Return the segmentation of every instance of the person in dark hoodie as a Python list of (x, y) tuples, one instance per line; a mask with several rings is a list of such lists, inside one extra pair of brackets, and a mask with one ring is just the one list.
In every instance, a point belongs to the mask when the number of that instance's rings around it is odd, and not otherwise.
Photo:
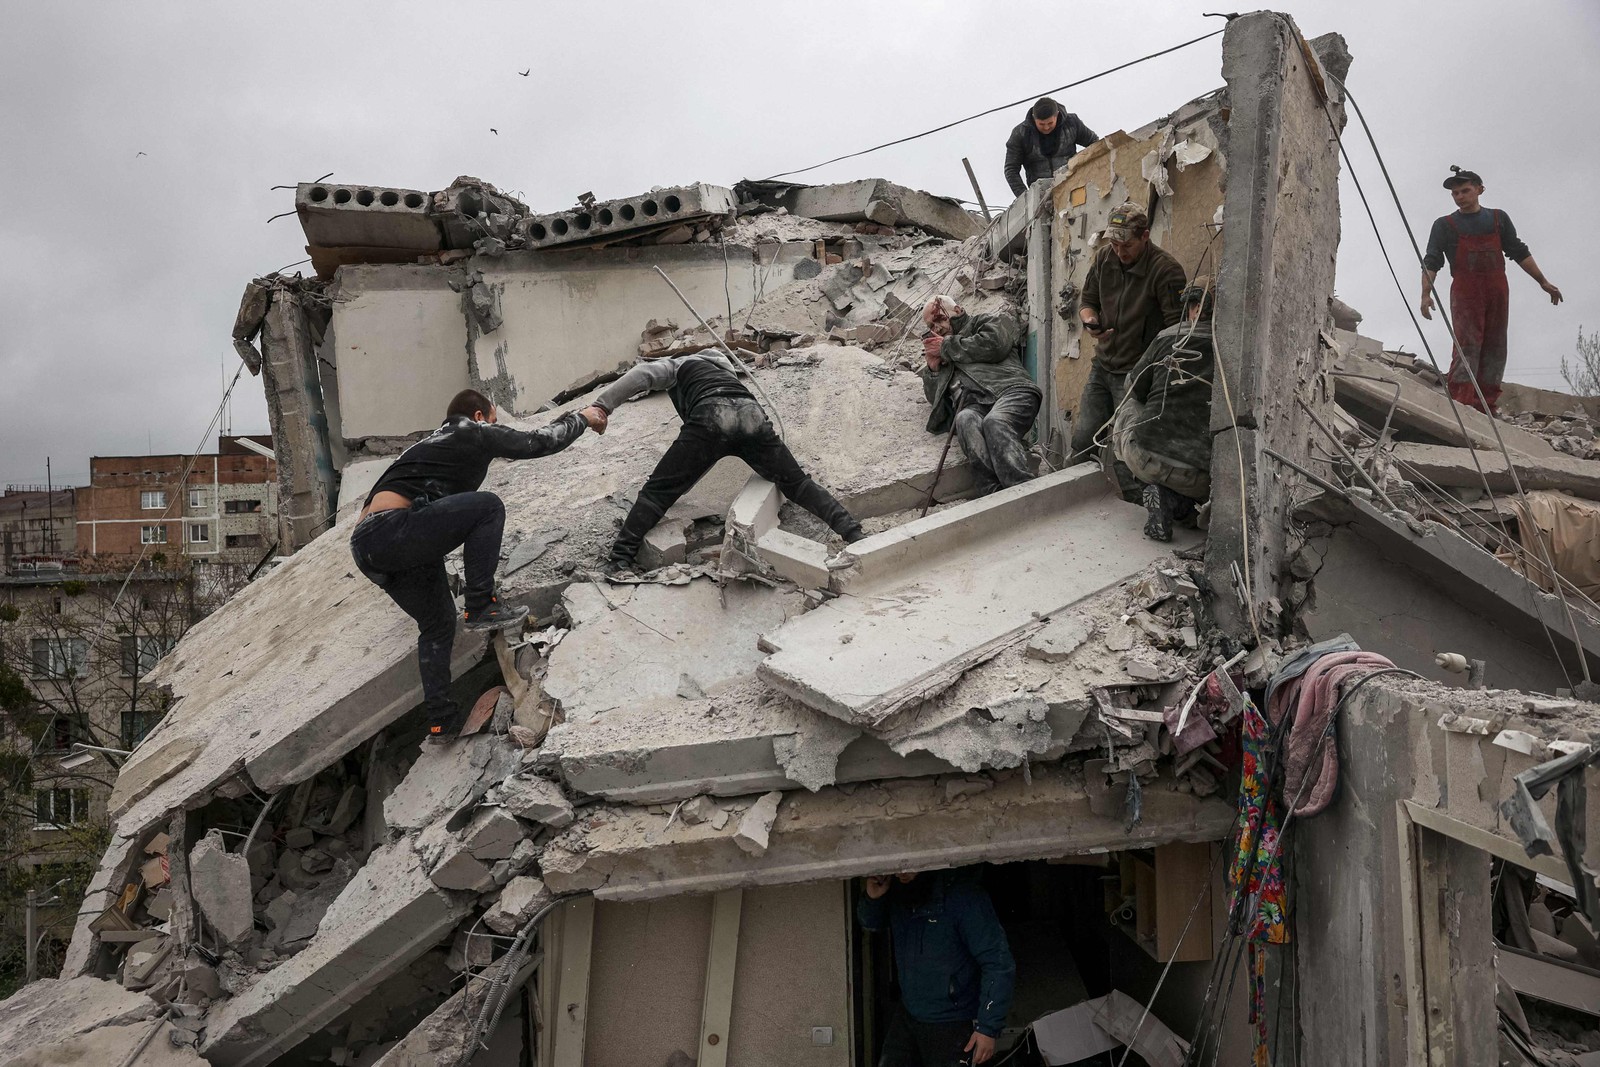
[(902, 1002), (887, 1031), (878, 1067), (954, 1067), (959, 1063), (983, 1064), (991, 1058), (1011, 1005), (1015, 981), (1015, 966), (1005, 933), (974, 868), (868, 877), (856, 911), (863, 929), (875, 931), (889, 927)]
[(1007, 182), (1015, 196), (1021, 196), (1032, 183), (1047, 178), (1066, 165), (1080, 147), (1088, 147), (1099, 139), (1075, 114), (1066, 112), (1060, 104), (1048, 97), (1042, 97), (1030, 109), (1027, 118), (1013, 129), (1007, 141), (1004, 169)]
[(418, 660), (430, 741), (449, 741), (458, 734), (466, 715), (449, 697), (451, 649), (455, 638), (455, 606), (443, 561), (451, 550), (463, 546), (465, 571), (465, 624), (468, 629), (489, 630), (512, 626), (527, 614), (526, 607), (502, 605), (494, 594), (494, 576), (498, 562), (505, 517), (503, 501), (493, 494), (479, 491), (492, 458), (533, 459), (563, 451), (589, 427), (603, 433), (606, 415), (593, 407), (567, 413), (541, 429), (526, 432), (497, 424), (496, 406), (478, 391), (467, 389), (453, 397), (440, 428), (408, 448), (385, 471), (369, 493), (350, 541), (357, 568), (418, 624)]
[(1158, 333), (1127, 378), (1127, 392), (1114, 417), (1112, 438), (1115, 455), (1143, 485), (1142, 498), (1148, 516), (1144, 535), (1159, 542), (1171, 541), (1173, 519), (1189, 517), (1210, 497), (1212, 444), (1211, 409), (1215, 364), (1212, 331), (1212, 291), (1208, 279), (1198, 278), (1180, 294), (1184, 319)]
[(629, 399), (655, 391), (667, 392), (684, 426), (647, 479), (614, 542), (605, 570), (614, 573), (632, 570), (643, 538), (682, 495), (722, 458), (737, 455), (759, 475), (775, 484), (783, 495), (820, 518), (849, 544), (865, 536), (858, 521), (830, 494), (806, 475), (755, 399), (723, 356), (708, 351), (684, 356), (652, 360), (638, 364), (602, 392), (593, 405), (608, 416)]

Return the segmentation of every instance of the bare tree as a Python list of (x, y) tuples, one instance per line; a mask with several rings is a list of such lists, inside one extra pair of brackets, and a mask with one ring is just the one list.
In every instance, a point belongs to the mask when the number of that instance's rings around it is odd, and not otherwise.
[(1563, 356), (1560, 366), (1562, 375), (1569, 389), (1574, 395), (1587, 397), (1600, 396), (1600, 330), (1586, 336), (1580, 324), (1575, 354), (1571, 363)]

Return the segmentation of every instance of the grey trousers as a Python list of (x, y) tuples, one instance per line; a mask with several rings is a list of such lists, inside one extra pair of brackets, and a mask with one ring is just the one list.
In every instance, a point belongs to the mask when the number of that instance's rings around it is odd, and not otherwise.
[[(1116, 411), (1126, 392), (1127, 374), (1107, 371), (1099, 361), (1093, 361), (1073, 419), (1070, 456), (1067, 461), (1068, 466), (1100, 458), (1100, 449), (1095, 439), (1112, 421)], [(1111, 462), (1124, 498), (1137, 502), (1142, 491), (1137, 481), (1124, 463), (1112, 455)]]
[(1036, 387), (1017, 386), (1007, 390), (991, 403), (964, 399), (954, 418), (954, 430), (963, 452), (974, 472), (981, 493), (1022, 483), (1035, 477), (1029, 452), (1023, 438), (1032, 427), (1042, 402), (1042, 396)]

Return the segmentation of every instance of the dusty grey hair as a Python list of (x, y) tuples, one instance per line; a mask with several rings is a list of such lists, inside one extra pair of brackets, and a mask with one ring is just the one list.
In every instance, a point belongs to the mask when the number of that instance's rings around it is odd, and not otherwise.
[(953, 297), (946, 295), (937, 295), (928, 300), (923, 309), (922, 316), (925, 323), (930, 323), (936, 311), (941, 311), (947, 316), (953, 315), (959, 306)]

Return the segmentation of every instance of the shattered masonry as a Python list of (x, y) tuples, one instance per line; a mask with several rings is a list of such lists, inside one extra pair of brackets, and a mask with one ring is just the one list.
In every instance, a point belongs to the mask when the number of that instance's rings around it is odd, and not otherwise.
[[(1110, 134), (985, 227), (956, 203), (876, 179), (829, 186), (683, 184), (541, 214), (474, 177), (437, 191), (311, 183), (295, 193), (317, 278), (266, 276), (248, 285), (233, 334), (242, 359), (265, 378), (279, 463), (288, 561), (193, 629), (150, 676), (176, 703), (125, 765), (111, 804), (113, 835), (60, 976), (0, 1004), (0, 1057), (124, 1053), (158, 1025), (164, 1054), (218, 1065), (459, 1063), (484, 1038), (540, 1063), (852, 1062), (848, 879), (876, 873), (1043, 859), (1140, 864), (1184, 907), (1238, 820), (1236, 736), (1243, 698), (1309, 643), (1346, 634), (1406, 670), (1365, 681), (1337, 720), (1340, 795), (1293, 831), (1294, 951), (1272, 957), (1294, 997), (1268, 1007), (1296, 1061), (1499, 1063), (1498, 1013), (1581, 956), (1582, 908), (1560, 915), (1570, 961), (1528, 931), (1498, 978), (1490, 912), (1490, 856), (1566, 885), (1596, 860), (1567, 854), (1570, 826), (1532, 856), (1516, 826), (1538, 825), (1518, 791), (1561, 757), (1582, 765), (1600, 734), (1589, 673), (1600, 666), (1600, 616), (1557, 532), (1596, 521), (1595, 401), (1507, 389), (1503, 456), (1487, 416), (1455, 411), (1425, 368), (1333, 323), (1340, 92), (1351, 59), (1336, 34), (1306, 42), (1287, 17), (1262, 12), (1229, 21), (1220, 88), (1140, 130)], [(413, 625), (352, 568), (346, 543), (358, 500), (395, 453), (432, 426), (445, 398), (472, 385), (532, 425), (573, 407), (635, 359), (698, 351), (721, 340), (745, 354), (799, 461), (863, 520), (870, 536), (848, 547), (735, 461), (716, 467), (649, 535), (651, 575), (635, 583), (588, 577), (675, 426), (664, 396), (630, 405), (625, 423), (542, 466), (495, 465), (485, 485), (507, 504), (501, 595), (528, 606), (539, 625), (502, 665), (480, 636), (463, 633), (453, 652), (458, 696), (494, 710), (487, 729), (448, 746), (420, 746)], [(971, 311), (1008, 309), (1028, 322), (1027, 360), (1049, 398), (1037, 429), (1044, 458), (1059, 457), (1090, 355), (1073, 298), (1108, 211), (1148, 189), (1156, 241), (1219, 279), (1217, 335), (1245, 337), (1219, 357), (1233, 390), (1214, 410), (1216, 489), (1208, 528), (1157, 545), (1097, 465), (1071, 467), (977, 500), (959, 460), (938, 473), (941, 440), (925, 432), (916, 313), (928, 295), (950, 291)], [(1165, 1035), (1193, 1033), (1223, 933), (1183, 936), (1136, 914), (1179, 959), (1154, 1017)], [(1141, 986), (1100, 1001), (1102, 1028), (1136, 1042)], [(1527, 545), (1545, 527), (1574, 620)], [(1244, 1056), (1252, 1035), (1237, 1010), (1208, 1038)], [(1124, 978), (1169, 958), (1125, 937)], [(708, 335), (653, 272), (659, 265), (712, 321)], [(1513, 470), (1531, 492), (1525, 505), (1507, 493)]]

